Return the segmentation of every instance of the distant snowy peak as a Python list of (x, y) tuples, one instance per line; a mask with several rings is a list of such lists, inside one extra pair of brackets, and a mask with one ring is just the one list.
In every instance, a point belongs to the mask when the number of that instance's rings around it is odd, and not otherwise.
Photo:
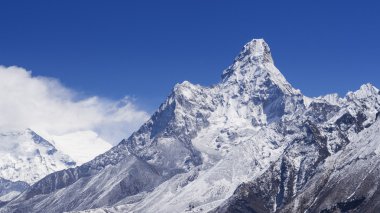
[(305, 104), (308, 108), (312, 102), (317, 103), (326, 103), (330, 105), (341, 106), (344, 104), (344, 99), (340, 97), (337, 93), (332, 93), (334, 94), (328, 94), (323, 96), (315, 97), (317, 98), (304, 97)]
[(376, 110), (378, 109), (374, 106), (380, 101), (379, 99), (380, 91), (376, 87), (368, 83), (363, 85), (357, 90), (348, 92), (345, 97), (340, 97), (337, 93), (329, 94), (321, 96), (315, 98), (311, 98), (304, 96), (304, 102), (306, 107), (309, 107), (311, 103), (328, 103), (326, 104), (342, 107), (352, 105), (357, 105), (366, 106), (367, 110), (373, 108)]
[(22, 181), (31, 184), (39, 180), (45, 176), (53, 172), (75, 166), (76, 163), (68, 156), (63, 154), (59, 151), (49, 142), (30, 129), (19, 131), (4, 131), (0, 133), (0, 177), (12, 181)]
[(362, 85), (359, 90), (358, 90), (354, 92), (349, 92), (346, 96), (346, 97), (348, 100), (359, 99), (366, 99), (370, 97), (374, 97), (379, 95), (379, 89), (378, 89), (371, 84), (369, 83)]

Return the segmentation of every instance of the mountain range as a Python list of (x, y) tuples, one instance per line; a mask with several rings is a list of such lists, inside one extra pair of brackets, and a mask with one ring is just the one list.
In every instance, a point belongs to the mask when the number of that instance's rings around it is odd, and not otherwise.
[[(380, 94), (379, 90), (370, 84), (363, 85), (356, 92), (349, 92), (344, 98), (334, 94), (313, 98), (304, 95), (290, 84), (275, 66), (269, 46), (263, 39), (255, 39), (246, 44), (230, 66), (223, 71), (221, 83), (208, 87), (192, 84), (186, 81), (175, 86), (172, 92), (151, 117), (140, 129), (103, 154), (82, 165), (54, 172), (35, 182), (29, 181), (30, 185), (18, 196), (3, 203), (0, 212), (281, 212), (376, 212), (380, 207), (379, 187), (380, 167)], [(7, 180), (15, 181), (22, 180), (8, 175)]]

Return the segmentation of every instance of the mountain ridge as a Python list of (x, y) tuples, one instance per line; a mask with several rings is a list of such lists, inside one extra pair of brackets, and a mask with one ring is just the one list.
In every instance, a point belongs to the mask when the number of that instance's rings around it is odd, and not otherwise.
[[(292, 87), (274, 65), (269, 46), (261, 39), (255, 39), (245, 45), (230, 67), (223, 72), (221, 82), (213, 87), (194, 85), (186, 81), (176, 85), (166, 100), (145, 124), (137, 131), (109, 151), (78, 167), (53, 173), (32, 186), (0, 210), (4, 212), (16, 210), (29, 212), (48, 211), (60, 212), (92, 209), (96, 211), (119, 212), (165, 212), (169, 210), (178, 212), (187, 211), (197, 212), (212, 211), (228, 212), (232, 209), (253, 210), (259, 212), (275, 212), (288, 208), (294, 196), (300, 195), (313, 178), (321, 174), (319, 168), (354, 140), (355, 136), (375, 123), (380, 109), (380, 95), (378, 89), (368, 84), (342, 98), (333, 95), (316, 98), (305, 98), (300, 91)], [(250, 202), (242, 196), (246, 191), (256, 206), (244, 205)]]

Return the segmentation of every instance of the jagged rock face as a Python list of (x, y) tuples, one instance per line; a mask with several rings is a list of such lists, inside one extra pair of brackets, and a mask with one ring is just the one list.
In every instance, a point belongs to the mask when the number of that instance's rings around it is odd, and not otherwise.
[(14, 181), (7, 180), (3, 178), (0, 178), (0, 206), (4, 205), (9, 201), (18, 195), (26, 189), (28, 188), (29, 184), (25, 183), (27, 182), (18, 181), (12, 182)]
[(360, 135), (373, 127), (379, 114), (380, 92), (371, 85), (365, 85), (356, 92), (350, 93), (344, 98), (332, 95), (315, 98), (304, 97), (299, 90), (294, 89), (274, 65), (268, 45), (261, 39), (256, 39), (246, 44), (231, 66), (222, 73), (222, 82), (212, 87), (204, 87), (186, 82), (175, 86), (172, 93), (148, 122), (130, 137), (104, 154), (81, 166), (49, 175), (29, 188), (26, 192), (3, 207), (1, 211), (38, 212), (52, 212), (75, 211), (98, 208), (93, 211), (120, 212), (205, 212), (209, 211), (224, 212), (252, 212), (301, 211), (308, 206), (313, 210), (319, 209), (329, 211), (341, 208), (347, 209), (366, 201), (369, 196), (361, 194), (346, 201), (343, 193), (340, 199), (332, 199), (311, 205), (315, 191), (319, 191), (323, 184), (314, 187), (313, 183), (321, 181), (326, 184), (330, 180), (327, 171), (335, 171), (331, 159), (342, 159), (337, 156), (347, 151), (348, 147), (360, 140)]
[[(293, 141), (289, 144), (280, 158), (261, 176), (247, 183), (240, 185), (229, 200), (215, 210), (217, 212), (333, 212), (355, 210), (362, 212), (374, 212), (378, 207), (377, 194), (369, 191), (377, 191), (378, 179), (377, 163), (380, 159), (376, 152), (380, 139), (377, 134), (380, 123), (376, 121), (376, 115), (380, 107), (380, 97), (377, 89), (369, 85), (364, 85), (360, 90), (354, 93), (349, 93), (345, 99), (340, 101), (340, 106), (332, 105), (320, 99), (314, 100), (309, 106), (302, 118), (306, 122), (298, 127), (297, 135), (303, 130), (304, 136)], [(344, 172), (338, 167), (339, 163), (347, 165), (360, 160), (362, 155), (366, 156), (360, 161), (361, 165), (348, 166)], [(359, 174), (364, 175), (361, 179)]]
[(380, 161), (379, 156), (379, 139), (380, 122), (377, 120), (374, 124), (366, 128), (356, 135), (353, 135), (350, 139), (350, 143), (346, 145), (342, 151), (334, 154), (328, 158), (324, 164), (320, 166), (318, 173), (311, 179), (306, 187), (290, 202), (281, 210), (283, 212), (292, 211), (301, 212), (299, 211), (318, 212), (346, 212), (350, 211), (359, 212), (376, 212), (380, 208), (379, 193), (378, 187), (380, 182), (379, 177), (379, 165)]

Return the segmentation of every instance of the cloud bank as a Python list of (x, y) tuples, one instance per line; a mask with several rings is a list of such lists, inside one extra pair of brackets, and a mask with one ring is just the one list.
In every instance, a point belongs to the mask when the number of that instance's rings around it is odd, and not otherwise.
[[(56, 79), (44, 77), (34, 77), (31, 72), (19, 67), (8, 67), (0, 66), (0, 130), (9, 130), (30, 128), (46, 137), (57, 138), (68, 138), (66, 137), (59, 137), (69, 134), (75, 134), (81, 132), (87, 132), (87, 134), (77, 134), (80, 135), (91, 135), (91, 140), (94, 140), (94, 133), (101, 141), (106, 141), (114, 145), (118, 143), (122, 139), (127, 137), (148, 119), (148, 114), (137, 106), (133, 100), (127, 97), (121, 100), (115, 101), (95, 96), (84, 98), (80, 98), (77, 92), (65, 87)], [(84, 142), (92, 144), (88, 141)]]

